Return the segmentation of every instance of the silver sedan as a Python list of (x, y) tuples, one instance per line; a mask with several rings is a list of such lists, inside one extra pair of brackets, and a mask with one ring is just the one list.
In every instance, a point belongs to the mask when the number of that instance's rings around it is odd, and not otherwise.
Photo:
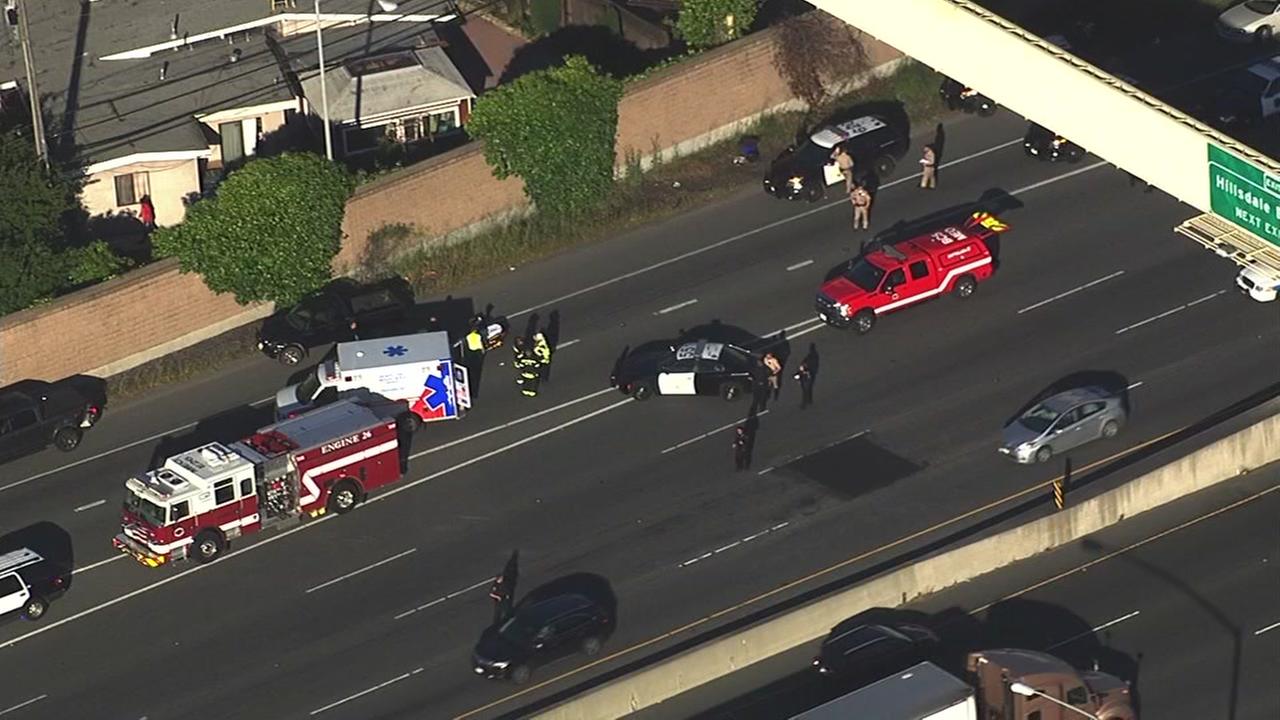
[(1122, 397), (1101, 387), (1088, 386), (1061, 392), (1047, 397), (1004, 427), (1000, 452), (1020, 463), (1047, 462), (1051, 457), (1094, 440), (1114, 437), (1127, 421), (1127, 411)]

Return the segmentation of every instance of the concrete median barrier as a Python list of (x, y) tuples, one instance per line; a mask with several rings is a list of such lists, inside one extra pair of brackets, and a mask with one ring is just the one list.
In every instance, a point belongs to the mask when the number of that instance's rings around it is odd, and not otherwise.
[(1280, 414), (1261, 421), (1147, 473), (1126, 484), (1045, 517), (910, 564), (767, 621), (707, 643), (652, 666), (610, 682), (530, 717), (548, 720), (597, 720), (617, 718), (656, 704), (769, 657), (824, 636), (838, 622), (871, 607), (893, 607), (1080, 539), (1101, 529), (1216, 484), (1280, 460)]

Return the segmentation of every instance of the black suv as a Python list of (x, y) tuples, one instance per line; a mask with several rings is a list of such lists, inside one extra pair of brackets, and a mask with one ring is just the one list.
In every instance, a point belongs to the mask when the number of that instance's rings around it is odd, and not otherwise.
[(748, 350), (730, 344), (703, 340), (696, 340), (665, 348), (631, 353), (620, 359), (611, 378), (611, 385), (637, 400), (643, 401), (654, 395), (694, 395), (717, 396), (732, 401), (750, 393), (758, 379), (763, 377), (763, 366), (760, 359)]
[(776, 197), (786, 199), (803, 199), (815, 202), (825, 197), (827, 186), (845, 182), (832, 156), (834, 148), (842, 143), (853, 159), (855, 178), (861, 181), (873, 173), (879, 179), (889, 177), (909, 147), (909, 139), (905, 128), (885, 116), (872, 114), (826, 125), (810, 135), (806, 140), (783, 151), (773, 162), (763, 181), (764, 191)]
[(0, 618), (6, 618), (16, 614), (27, 620), (35, 621), (43, 617), (50, 603), (64, 592), (69, 583), (69, 572), (59, 568), (36, 552), (24, 548), (0, 555)]
[(411, 333), (412, 315), (415, 300), (411, 286), (401, 278), (394, 278), (370, 285), (364, 285), (345, 279), (337, 280), (288, 309), (277, 312), (264, 321), (258, 333), (258, 348), (269, 357), (291, 366), (300, 363), (312, 348), (360, 338), (364, 339)]
[(519, 685), (527, 682), (534, 668), (578, 651), (589, 657), (597, 655), (613, 630), (614, 620), (602, 606), (585, 596), (577, 594), (563, 594), (520, 604), (511, 618), (500, 625), (491, 626), (484, 631), (473, 652), (473, 669), (476, 674), (488, 678), (507, 678)]
[(88, 399), (74, 387), (64, 382), (55, 383), (33, 380), (23, 380), (0, 389), (0, 461), (7, 461), (42, 450), (52, 443), (57, 449), (67, 452), (74, 450), (82, 442), (83, 430), (94, 425), (101, 416), (102, 407)]
[(938, 642), (938, 636), (923, 626), (906, 623), (867, 624), (847, 621), (835, 627), (824, 642), (812, 665), (821, 675), (835, 677), (845, 681), (867, 682), (877, 680), (928, 659), (928, 654)]

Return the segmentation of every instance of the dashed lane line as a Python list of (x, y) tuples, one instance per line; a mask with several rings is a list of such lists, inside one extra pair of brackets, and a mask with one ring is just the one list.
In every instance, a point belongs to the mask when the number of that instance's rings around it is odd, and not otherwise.
[(1115, 272), (1044, 300), (1018, 310), (1016, 314), (1022, 314), (1075, 294), (1084, 290), (1120, 276), (1124, 274), (1125, 270), (1120, 270)]
[(48, 694), (42, 694), (42, 695), (35, 697), (0, 711), (0, 716), (8, 714), (48, 698)]
[(783, 522), (772, 526), (764, 530), (740, 539), (682, 562), (677, 565), (678, 568), (682, 568), (687, 567), (744, 544), (778, 531), (788, 526), (790, 522)]
[(306, 594), (334, 585), (343, 581), (357, 576), (381, 566), (407, 556), (417, 551), (416, 548), (411, 548), (397, 554), (320, 584), (313, 587), (305, 591)]
[(1085, 637), (1090, 637), (1095, 633), (1137, 616), (1141, 613), (1138, 609), (1127, 614), (1097, 626), (1047, 647), (1046, 650), (1053, 650)]
[(1185, 310), (1212, 299), (1226, 293), (1227, 289), (1223, 289), (1211, 294), (1192, 301), (1166, 311), (1133, 324), (1124, 327), (1114, 332), (1116, 336), (1144, 326)]
[(786, 270), (789, 272), (797, 270), (810, 265), (814, 264), (815, 261), (813, 259), (809, 259), (786, 267)]
[[(660, 454), (666, 454), (682, 448), (704, 439), (740, 424), (744, 421), (739, 420), (727, 424), (689, 439), (681, 442), (662, 450)], [(756, 414), (757, 418), (762, 417), (770, 411), (767, 409)]]
[(322, 713), (364, 696), (380, 690), (398, 682), (402, 681), (422, 672), (424, 668), (420, 667), (405, 673), (349, 696), (311, 711), (309, 714), (315, 716)]
[(422, 610), (429, 608), (447, 601), (471, 591), (478, 589), (492, 582), (494, 578), (487, 578), (461, 589), (439, 597), (409, 610), (396, 615), (393, 619), (402, 619)]

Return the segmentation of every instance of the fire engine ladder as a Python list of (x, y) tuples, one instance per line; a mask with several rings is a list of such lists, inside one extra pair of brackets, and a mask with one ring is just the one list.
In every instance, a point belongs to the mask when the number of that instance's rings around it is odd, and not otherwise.
[(1202, 214), (1184, 222), (1174, 228), (1176, 232), (1189, 237), (1221, 257), (1229, 259), (1242, 266), (1258, 266), (1266, 269), (1276, 276), (1280, 276), (1280, 248), (1255, 234), (1245, 231), (1224, 218), (1213, 214)]

